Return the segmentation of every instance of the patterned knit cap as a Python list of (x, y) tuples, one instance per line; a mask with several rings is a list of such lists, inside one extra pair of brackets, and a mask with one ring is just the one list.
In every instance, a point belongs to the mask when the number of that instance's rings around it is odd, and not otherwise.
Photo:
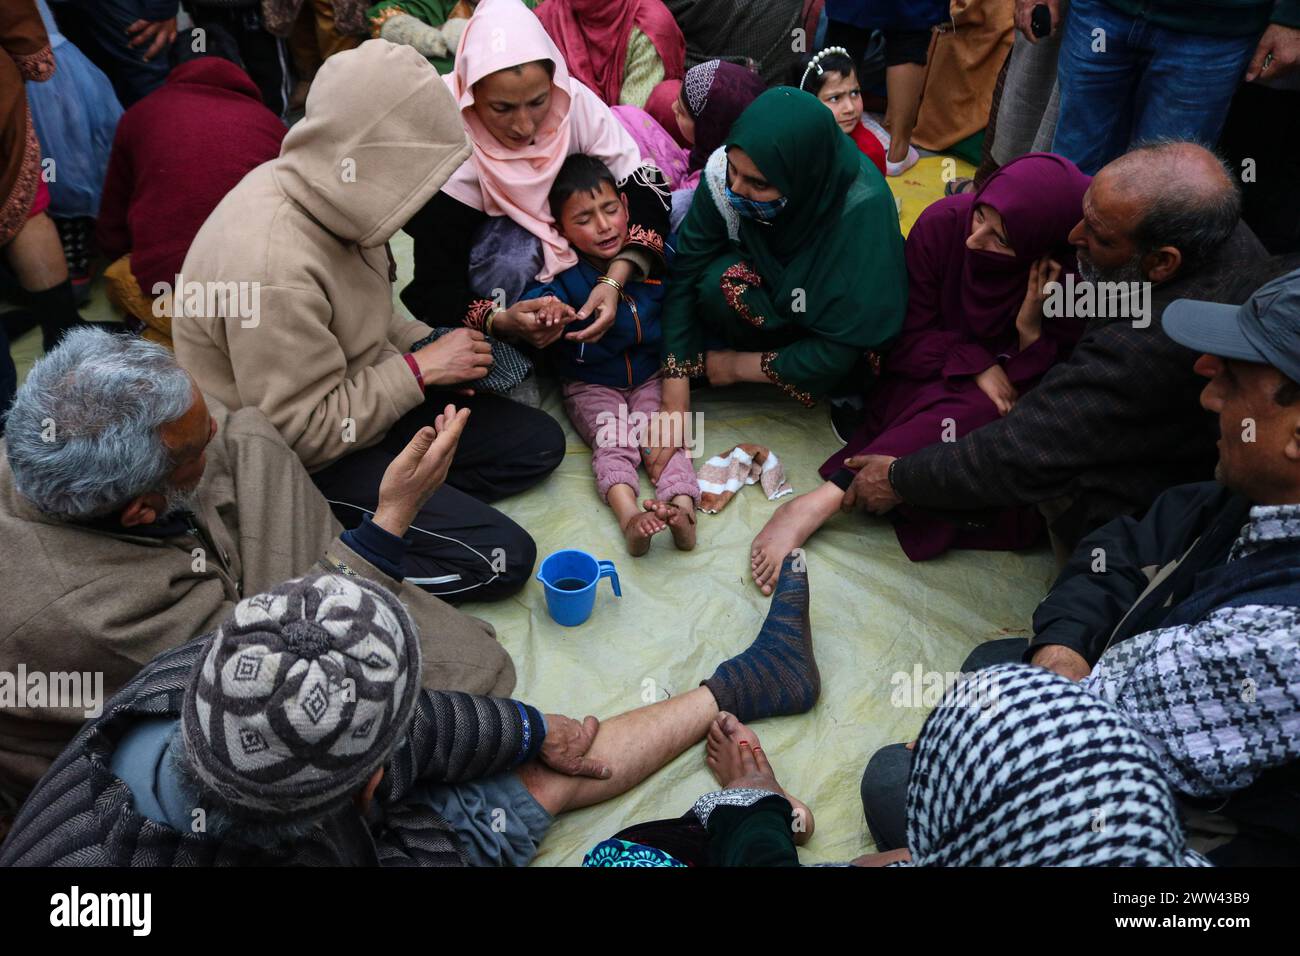
[(238, 810), (263, 821), (305, 820), (324, 815), (346, 803), (386, 761), (409, 726), (420, 689), (421, 662), (417, 632), (407, 611), (392, 593), (364, 579), (322, 574), (295, 579), (241, 602), (211, 638), (190, 679), (182, 710), (182, 729), (186, 755), (202, 783)]
[(907, 841), (915, 866), (1169, 866), (1208, 865), (1204, 859), (1187, 849), (1173, 797), (1149, 746), (1118, 710), (1074, 682), (1038, 666), (1015, 664), (982, 669), (952, 688), (940, 706), (928, 717), (917, 741), (907, 800)]

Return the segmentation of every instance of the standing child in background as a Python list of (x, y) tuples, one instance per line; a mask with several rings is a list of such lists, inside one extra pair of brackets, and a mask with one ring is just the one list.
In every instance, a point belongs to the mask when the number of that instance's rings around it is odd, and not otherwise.
[[(573, 342), (559, 323), (548, 351), (561, 378), (565, 411), (582, 438), (593, 448), (593, 467), (599, 493), (615, 512), (631, 556), (646, 554), (653, 535), (670, 528), (676, 548), (689, 551), (696, 545), (695, 514), (701, 493), (690, 461), (680, 448), (668, 463), (656, 483), (656, 497), (638, 507), (639, 467), (652, 436), (644, 431), (660, 414), (662, 389), (660, 374), (660, 312), (665, 289), (659, 279), (632, 280), (624, 288), (604, 274), (610, 261), (629, 240), (628, 198), (618, 192), (613, 174), (599, 159), (580, 153), (570, 155), (559, 170), (548, 197), (556, 227), (579, 255), (578, 264), (524, 293), (524, 300), (551, 295), (571, 307), (584, 305), (597, 283), (614, 284), (621, 300), (613, 322), (596, 340)], [(590, 326), (594, 318), (572, 325), (575, 332)]]
[(872, 130), (862, 123), (863, 110), (861, 90), (855, 67), (846, 50), (841, 47), (828, 47), (796, 67), (795, 86), (818, 97), (832, 112), (841, 128), (882, 173), (886, 175), (886, 157), (885, 146)]

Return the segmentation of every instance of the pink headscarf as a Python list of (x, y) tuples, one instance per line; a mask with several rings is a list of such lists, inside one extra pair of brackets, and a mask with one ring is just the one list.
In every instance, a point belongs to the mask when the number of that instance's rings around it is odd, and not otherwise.
[[(442, 188), (451, 197), (493, 216), (505, 215), (541, 240), (545, 265), (537, 278), (544, 282), (577, 263), (577, 256), (557, 230), (549, 210), (548, 193), (561, 165), (569, 154), (582, 151), (603, 160), (620, 182), (642, 163), (637, 145), (595, 94), (569, 75), (567, 63), (538, 20), (519, 0), (481, 0), (465, 28), (456, 51), (454, 72), (443, 77), (458, 104), (473, 149), (470, 157)], [(513, 150), (498, 141), (474, 112), (473, 84), (493, 72), (539, 60), (549, 60), (555, 64), (550, 105), (531, 145)]]
[(650, 39), (664, 66), (665, 80), (679, 79), (683, 76), (686, 43), (682, 32), (672, 15), (660, 0), (546, 0), (535, 11), (547, 31), (568, 57), (573, 75), (593, 90), (610, 106), (618, 105), (624, 77), (628, 44), (633, 28), (638, 28)]

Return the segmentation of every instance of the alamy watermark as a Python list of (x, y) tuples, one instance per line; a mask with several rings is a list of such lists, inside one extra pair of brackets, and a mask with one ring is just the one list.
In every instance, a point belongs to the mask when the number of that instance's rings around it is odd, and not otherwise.
[(102, 714), (104, 700), (103, 689), (104, 672), (61, 672), (28, 671), (25, 665), (20, 663), (16, 672), (0, 671), (0, 709), (49, 708), (63, 708), (80, 710), (86, 718), (95, 718)]
[(117, 927), (130, 928), (136, 937), (150, 935), (152, 894), (148, 892), (82, 892), (78, 885), (72, 885), (68, 892), (53, 894), (50, 899), (51, 910), (49, 920), (51, 926), (59, 928), (98, 927)]
[(616, 413), (608, 411), (600, 412), (596, 419), (597, 427), (594, 444), (601, 448), (622, 447), (627, 448), (678, 447), (683, 449), (688, 458), (702, 457), (703, 451), (703, 413), (698, 412), (630, 411), (622, 404)]
[(902, 708), (933, 708), (939, 706), (952, 691), (952, 695), (948, 700), (949, 706), (963, 706), (977, 709), (981, 718), (991, 717), (996, 711), (999, 703), (999, 687), (985, 671), (957, 672), (926, 671), (918, 661), (910, 672), (898, 671), (891, 676), (890, 706)]
[(1134, 328), (1145, 328), (1151, 325), (1151, 283), (1146, 281), (1124, 282), (1077, 280), (1072, 272), (1065, 276), (1064, 282), (1054, 280), (1042, 286), (1046, 296), (1043, 303), (1043, 316), (1049, 319), (1065, 316), (1075, 318), (1120, 318), (1131, 319)]
[(170, 317), (174, 320), (185, 317), (204, 318), (238, 318), (242, 328), (256, 328), (260, 323), (260, 282), (224, 281), (201, 282), (194, 280), (187, 281), (182, 274), (176, 274), (173, 283), (161, 281), (154, 284), (151, 291), (154, 298), (152, 310), (156, 318)]

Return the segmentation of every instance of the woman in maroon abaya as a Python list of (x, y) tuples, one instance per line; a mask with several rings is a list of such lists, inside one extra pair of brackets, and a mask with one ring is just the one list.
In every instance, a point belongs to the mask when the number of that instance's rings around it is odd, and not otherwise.
[[(1068, 234), (1082, 218), (1082, 197), (1090, 181), (1068, 159), (1040, 152), (1016, 159), (991, 176), (978, 192), (943, 198), (924, 210), (905, 242), (910, 297), (903, 330), (887, 356), (879, 384), (868, 397), (865, 421), (844, 448), (821, 467), (824, 485), (779, 507), (752, 545), (754, 580), (769, 594), (783, 558), (836, 512), (853, 475), (845, 460), (863, 455), (903, 456), (939, 441), (953, 441), (1009, 412), (1018, 397), (1034, 387), (1054, 363), (1068, 354), (1082, 330), (1082, 322), (1063, 316), (1044, 320), (1045, 285), (1076, 269)], [(914, 561), (931, 559), (952, 548), (1010, 550), (1030, 546), (1042, 531), (1042, 520), (1033, 509), (1009, 509), (990, 515), (978, 526), (902, 506), (891, 513), (902, 550)]]

